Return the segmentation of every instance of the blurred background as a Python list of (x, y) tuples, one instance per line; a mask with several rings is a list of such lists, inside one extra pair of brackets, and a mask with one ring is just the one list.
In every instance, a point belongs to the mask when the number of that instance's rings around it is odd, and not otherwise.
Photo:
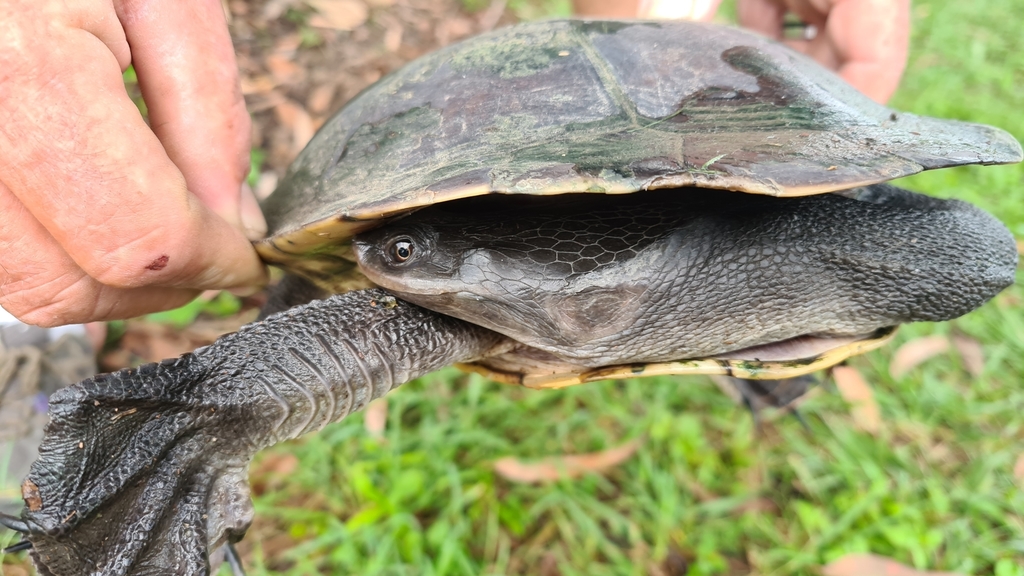
[[(762, 412), (760, 426), (708, 377), (610, 381), (562, 390), (536, 391), (504, 386), (450, 368), (408, 384), (364, 412), (315, 434), (260, 453), (250, 472), (258, 518), (239, 548), (250, 574), (469, 575), (844, 575), (953, 573), (1024, 576), (1024, 291), (1019, 282), (980, 310), (950, 323), (904, 326), (893, 343), (840, 369), (798, 402), (807, 428), (783, 410)], [(358, 91), (415, 57), (476, 33), (522, 20), (570, 15), (569, 0), (229, 0), (224, 2), (239, 59), (243, 91), (254, 122), (251, 186), (264, 197), (319, 126)], [(910, 63), (891, 107), (915, 113), (994, 124), (1024, 140), (1024, 0), (914, 0)], [(111, 325), (100, 368), (108, 370), (179, 355), (253, 320), (263, 296), (243, 298), (213, 292), (182, 309)], [(960, 168), (922, 174), (900, 182), (909, 189), (971, 201), (1001, 218), (1019, 239), (1024, 239), (1024, 166)], [(24, 557), (4, 557), (3, 574), (29, 574)], [(131, 69), (125, 86), (145, 113)], [(716, 19), (727, 23), (736, 11), (728, 0)]]

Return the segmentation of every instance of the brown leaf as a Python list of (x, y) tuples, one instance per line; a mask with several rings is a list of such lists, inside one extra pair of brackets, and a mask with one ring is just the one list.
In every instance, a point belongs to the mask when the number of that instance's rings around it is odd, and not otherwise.
[(1013, 470), (1013, 474), (1017, 481), (1024, 485), (1024, 452), (1017, 458)]
[(983, 348), (980, 342), (973, 338), (962, 334), (954, 334), (952, 337), (952, 343), (960, 355), (964, 366), (970, 375), (977, 378), (983, 373), (985, 361)]
[(397, 52), (401, 46), (404, 30), (400, 23), (395, 22), (388, 25), (384, 35), (383, 41), (385, 49), (391, 52)]
[(273, 474), (284, 476), (290, 475), (298, 468), (299, 462), (298, 458), (293, 454), (285, 452), (279, 453), (274, 452), (269, 454), (262, 458), (257, 468), (253, 472), (254, 475)]
[(295, 472), (299, 465), (299, 460), (295, 455), (287, 452), (273, 452), (257, 459), (257, 464), (250, 469), (251, 491), (256, 495), (261, 495), (279, 489), (289, 476)]
[(3, 564), (3, 572), (4, 576), (29, 576), (29, 571), (25, 568), (19, 565), (13, 564)]
[(822, 576), (962, 576), (958, 573), (946, 572), (921, 571), (888, 558), (871, 554), (856, 553), (844, 556), (821, 568)]
[(856, 426), (860, 429), (871, 434), (877, 434), (881, 425), (881, 417), (880, 410), (874, 397), (872, 389), (860, 373), (854, 368), (847, 366), (837, 366), (833, 368), (833, 377), (840, 394), (851, 406), (851, 415)]
[(279, 54), (286, 56), (294, 56), (296, 52), (300, 47), (302, 43), (302, 36), (297, 32), (277, 37), (274, 43), (273, 52)]
[(275, 82), (270, 76), (261, 74), (252, 76), (244, 75), (241, 78), (241, 90), (244, 95), (261, 94), (270, 92), (275, 86)]
[(765, 512), (777, 514), (780, 511), (778, 505), (773, 501), (767, 498), (762, 497), (758, 497), (746, 501), (735, 508), (732, 513), (739, 515), (749, 512)]
[(300, 0), (269, 0), (263, 7), (262, 15), (265, 20), (275, 20), (280, 17), (286, 12), (288, 8), (298, 4)]
[(640, 445), (640, 439), (635, 439), (604, 451), (585, 454), (550, 457), (537, 462), (527, 463), (513, 457), (501, 458), (494, 463), (494, 468), (498, 475), (510, 481), (520, 483), (533, 483), (553, 481), (563, 478), (577, 478), (587, 473), (599, 473), (620, 464), (632, 456)]
[(1018, 254), (1023, 255), (1024, 255), (1024, 239), (1018, 239), (1017, 238), (1016, 243)]
[(562, 574), (558, 566), (558, 558), (553, 552), (545, 552), (541, 557), (538, 568), (538, 572), (539, 576), (561, 576)]
[(309, 19), (309, 24), (318, 27), (327, 27), (339, 30), (351, 31), (367, 21), (369, 13), (367, 5), (363, 2), (358, 0), (306, 0), (320, 15)]
[(306, 101), (308, 110), (314, 114), (324, 114), (330, 107), (336, 92), (336, 85), (332, 84), (323, 84), (312, 90)]
[(442, 20), (435, 29), (435, 37), (439, 44), (444, 45), (467, 36), (472, 33), (473, 27), (473, 23), (469, 19), (460, 17), (456, 17), (448, 19)]
[(381, 438), (385, 429), (388, 415), (388, 402), (386, 397), (382, 397), (371, 402), (364, 411), (364, 427), (369, 436), (376, 438)]
[(265, 60), (266, 66), (271, 73), (275, 82), (279, 85), (291, 83), (299, 77), (301, 71), (298, 65), (289, 57), (283, 54), (274, 53), (267, 56)]
[(274, 111), (280, 123), (290, 128), (292, 135), (292, 142), (291, 151), (296, 156), (305, 146), (315, 133), (314, 124), (309, 114), (295, 101), (288, 99), (284, 99), (274, 107)]
[(894, 379), (898, 379), (914, 368), (933, 357), (946, 352), (949, 348), (949, 340), (945, 336), (935, 335), (913, 339), (905, 343), (897, 349), (890, 364), (890, 374)]

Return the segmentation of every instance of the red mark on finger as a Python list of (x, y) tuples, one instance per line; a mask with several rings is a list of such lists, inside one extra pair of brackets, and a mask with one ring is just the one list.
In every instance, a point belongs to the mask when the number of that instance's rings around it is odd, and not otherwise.
[(162, 255), (156, 259), (148, 265), (146, 267), (147, 270), (156, 271), (162, 270), (167, 264), (170, 258), (166, 255)]

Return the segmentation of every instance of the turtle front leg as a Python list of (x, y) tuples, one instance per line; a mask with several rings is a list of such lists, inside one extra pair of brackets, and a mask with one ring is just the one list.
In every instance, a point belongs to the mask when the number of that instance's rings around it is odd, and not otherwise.
[(223, 337), (212, 345), (175, 359), (87, 379), (52, 396), (50, 421), (37, 459), (21, 489), (27, 506), (22, 515), (36, 565), (42, 575), (206, 574), (209, 570), (209, 554), (225, 543), (239, 541), (249, 526), (253, 515), (246, 468), (258, 450), (336, 422), (401, 384), (443, 366), (483, 356), (505, 339), (494, 332), (402, 302), (377, 289), (345, 294), (293, 308)]

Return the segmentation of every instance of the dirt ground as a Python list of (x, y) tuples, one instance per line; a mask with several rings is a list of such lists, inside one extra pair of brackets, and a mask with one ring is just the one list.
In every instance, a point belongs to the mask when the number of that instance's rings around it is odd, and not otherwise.
[(261, 197), (270, 193), (290, 163), (324, 121), (364, 88), (409, 61), (445, 45), (514, 20), (502, 0), (498, 0), (471, 15), (457, 0), (314, 0), (305, 3), (292, 0), (247, 1), (232, 0), (226, 4), (230, 15), (229, 24), (236, 50), (245, 100), (253, 119), (253, 146), (266, 152), (256, 190)]

